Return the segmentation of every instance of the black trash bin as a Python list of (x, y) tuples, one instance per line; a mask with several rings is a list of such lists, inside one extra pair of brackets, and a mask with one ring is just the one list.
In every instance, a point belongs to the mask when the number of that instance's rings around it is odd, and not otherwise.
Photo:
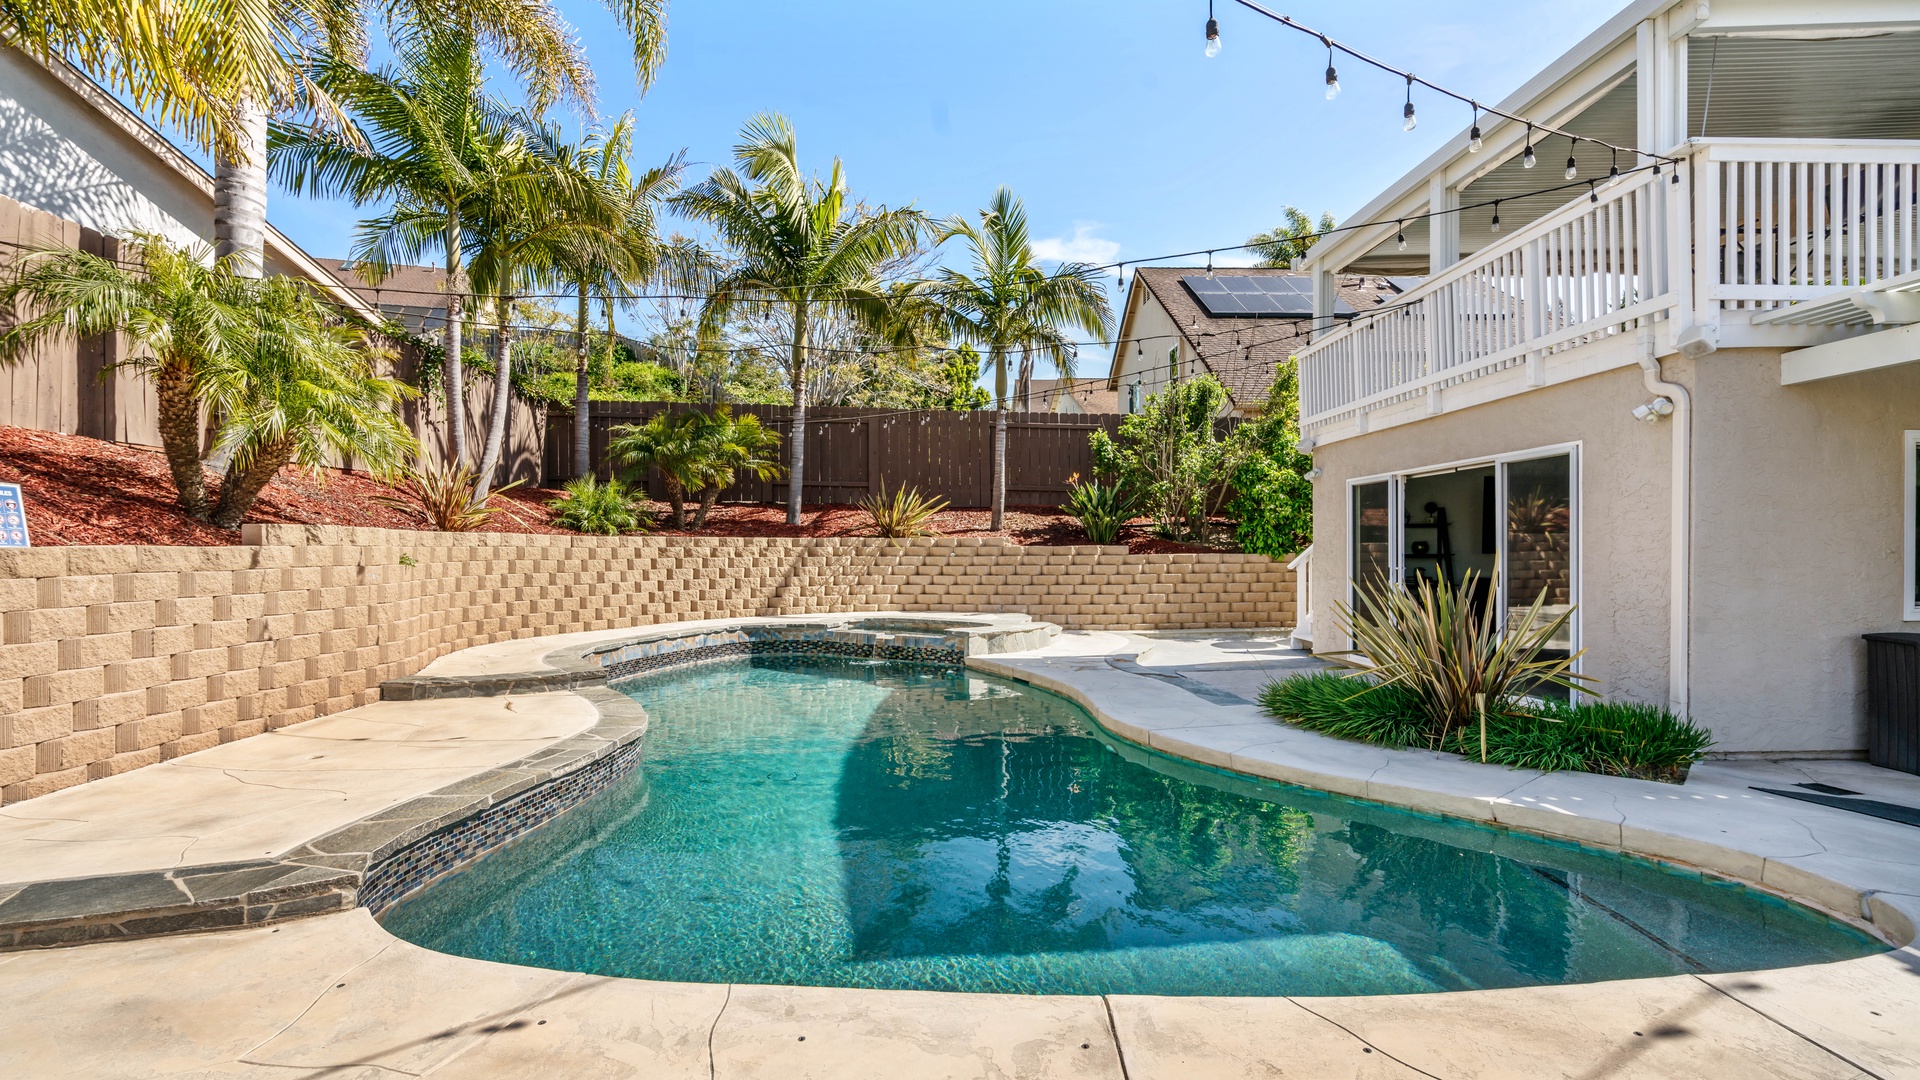
[(1868, 761), (1874, 765), (1920, 775), (1920, 633), (1876, 633), (1864, 635), (1868, 652)]

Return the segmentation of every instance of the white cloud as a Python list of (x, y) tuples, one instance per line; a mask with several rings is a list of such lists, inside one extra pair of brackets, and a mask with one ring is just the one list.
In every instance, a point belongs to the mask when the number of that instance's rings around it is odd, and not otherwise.
[(1037, 239), (1031, 244), (1035, 257), (1043, 261), (1060, 262), (1080, 262), (1098, 265), (1112, 262), (1117, 257), (1121, 246), (1118, 242), (1094, 236), (1095, 230), (1101, 227), (1097, 224), (1076, 222), (1072, 238), (1053, 237)]

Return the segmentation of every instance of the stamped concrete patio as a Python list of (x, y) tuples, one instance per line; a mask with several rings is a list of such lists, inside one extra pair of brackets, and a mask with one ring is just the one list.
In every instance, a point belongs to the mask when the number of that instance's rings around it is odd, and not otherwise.
[[(436, 954), (391, 937), (362, 909), (242, 929), (0, 954), (0, 1076), (512, 1077), (1111, 1077), (1123, 1080), (1261, 1077), (1920, 1077), (1920, 954), (1909, 948), (1844, 963), (1754, 973), (1397, 997), (1311, 998), (1036, 997), (644, 982), (509, 966)], [(1068, 694), (1116, 734), (1164, 752), (1254, 775), (1664, 858), (1811, 902), (1904, 944), (1920, 906), (1920, 835), (1910, 827), (1750, 790), (1820, 780), (1905, 805), (1920, 805), (1920, 779), (1845, 762), (1704, 762), (1683, 787), (1579, 774), (1539, 774), (1341, 742), (1274, 723), (1249, 703), (1267, 679), (1317, 665), (1276, 638), (1240, 634), (1064, 634), (1042, 651), (970, 659), (970, 665)], [(601, 719), (591, 696), (567, 692), (379, 703), (0, 810), (0, 898), (28, 884), (281, 857), (325, 834), (582, 736)], [(619, 640), (630, 632), (507, 642), (443, 658), (425, 674), (452, 677), (542, 670), (547, 654)]]

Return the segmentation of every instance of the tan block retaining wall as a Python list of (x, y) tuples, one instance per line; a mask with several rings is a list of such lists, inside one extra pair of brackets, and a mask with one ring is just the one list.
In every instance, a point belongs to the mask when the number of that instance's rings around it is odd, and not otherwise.
[(410, 674), (450, 651), (507, 639), (696, 619), (869, 610), (1019, 611), (1072, 628), (1115, 630), (1292, 626), (1295, 588), (1284, 563), (1249, 554), (1130, 555), (1121, 547), (1023, 547), (974, 537), (906, 540), (464, 535), (309, 526), (247, 526), (244, 545), (210, 548), (134, 546), (41, 548), (0, 554), (0, 802), (11, 803), (376, 700), (380, 681)]

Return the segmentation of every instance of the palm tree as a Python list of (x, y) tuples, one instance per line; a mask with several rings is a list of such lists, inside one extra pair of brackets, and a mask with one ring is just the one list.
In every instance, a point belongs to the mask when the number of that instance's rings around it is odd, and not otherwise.
[(941, 243), (958, 236), (966, 241), (972, 266), (971, 275), (948, 267), (925, 286), (945, 312), (953, 336), (985, 348), (994, 370), (996, 407), (993, 457), (992, 530), (1003, 527), (1006, 485), (1007, 363), (1010, 352), (1021, 353), (1020, 383), (1024, 399), (1035, 354), (1046, 354), (1063, 378), (1071, 378), (1076, 349), (1065, 333), (1075, 328), (1105, 338), (1113, 320), (1102, 283), (1092, 267), (1070, 262), (1048, 275), (1034, 260), (1023, 203), (1007, 188), (1001, 187), (976, 224), (958, 216), (949, 219), (939, 237)]
[(409, 388), (373, 372), (374, 351), (366, 332), (336, 323), (323, 301), (304, 283), (277, 277), (252, 286), (251, 327), (228, 348), (214, 353), (198, 375), (202, 398), (212, 412), (225, 418), (213, 451), (229, 463), (209, 520), (222, 528), (237, 528), (265, 486), (288, 464), (316, 470), (332, 456), (348, 457), (378, 473), (394, 473), (417, 451), (417, 444), (398, 416), (397, 407)]
[(1274, 229), (1255, 235), (1249, 239), (1247, 246), (1260, 259), (1258, 266), (1273, 268), (1290, 268), (1296, 259), (1304, 256), (1320, 237), (1332, 231), (1337, 225), (1331, 212), (1324, 212), (1317, 223), (1306, 214), (1294, 206), (1286, 205), (1282, 211), (1284, 223)]
[(486, 94), (480, 43), (470, 35), (409, 35), (401, 41), (396, 65), (369, 72), (341, 59), (327, 58), (315, 67), (315, 79), (354, 116), (354, 129), (344, 134), (276, 122), (269, 135), (269, 157), (274, 178), (294, 189), (326, 197), (347, 197), (357, 204), (393, 199), (394, 208), (361, 224), (351, 254), (363, 277), (377, 284), (398, 264), (417, 261), (436, 249), (444, 255), (448, 310), (443, 335), (449, 457), (456, 466), (468, 462), (463, 345), (467, 284), (464, 273), (472, 222), (486, 205), (535, 193), (514, 191), (516, 185), (536, 184), (538, 178), (513, 169), (523, 134), (506, 104)]
[(574, 475), (590, 474), (590, 303), (597, 292), (604, 300), (609, 320), (608, 345), (614, 347), (611, 323), (615, 295), (631, 286), (661, 279), (691, 290), (700, 288), (707, 271), (705, 254), (692, 244), (662, 242), (656, 226), (658, 204), (678, 183), (683, 166), (681, 155), (635, 176), (630, 163), (633, 123), (628, 113), (606, 129), (592, 133), (578, 148), (571, 149), (579, 170), (600, 190), (600, 196), (617, 215), (606, 233), (597, 235), (591, 226), (561, 258), (577, 298)]
[(778, 436), (762, 426), (758, 417), (750, 413), (735, 417), (729, 405), (720, 405), (711, 412), (689, 414), (699, 418), (693, 428), (694, 438), (702, 448), (704, 458), (698, 490), (699, 502), (689, 528), (696, 531), (703, 525), (722, 491), (736, 482), (739, 473), (746, 472), (763, 481), (777, 478), (783, 470), (778, 460)]
[(849, 203), (842, 163), (836, 158), (826, 181), (808, 177), (798, 165), (795, 131), (784, 116), (763, 113), (748, 121), (733, 154), (740, 171), (719, 167), (704, 182), (671, 200), (681, 212), (711, 225), (733, 254), (734, 265), (714, 284), (701, 313), (702, 336), (711, 339), (735, 312), (782, 309), (791, 327), (789, 368), (792, 402), (789, 442), (788, 523), (798, 525), (801, 519), (810, 321), (817, 314), (842, 315), (877, 323), (886, 317), (889, 295), (877, 276), (886, 263), (916, 249), (927, 221), (913, 208), (867, 210)]
[[(237, 525), (266, 483), (288, 462), (316, 466), (329, 452), (350, 455), (378, 469), (394, 465), (411, 449), (411, 440), (392, 409), (402, 391), (397, 384), (373, 374), (370, 353), (351, 346), (349, 330), (334, 324), (327, 303), (303, 283), (283, 278), (264, 281), (243, 274), (232, 257), (215, 259), (208, 248), (178, 249), (156, 236), (135, 236), (128, 248), (128, 266), (71, 249), (29, 252), (0, 287), (0, 304), (13, 311), (37, 311), (0, 334), (0, 363), (11, 362), (55, 338), (123, 332), (135, 348), (130, 364), (155, 383), (163, 449), (181, 506), (190, 516), (227, 527)], [(202, 412), (222, 417), (213, 451), (228, 462), (216, 505), (209, 502), (199, 438)]]

